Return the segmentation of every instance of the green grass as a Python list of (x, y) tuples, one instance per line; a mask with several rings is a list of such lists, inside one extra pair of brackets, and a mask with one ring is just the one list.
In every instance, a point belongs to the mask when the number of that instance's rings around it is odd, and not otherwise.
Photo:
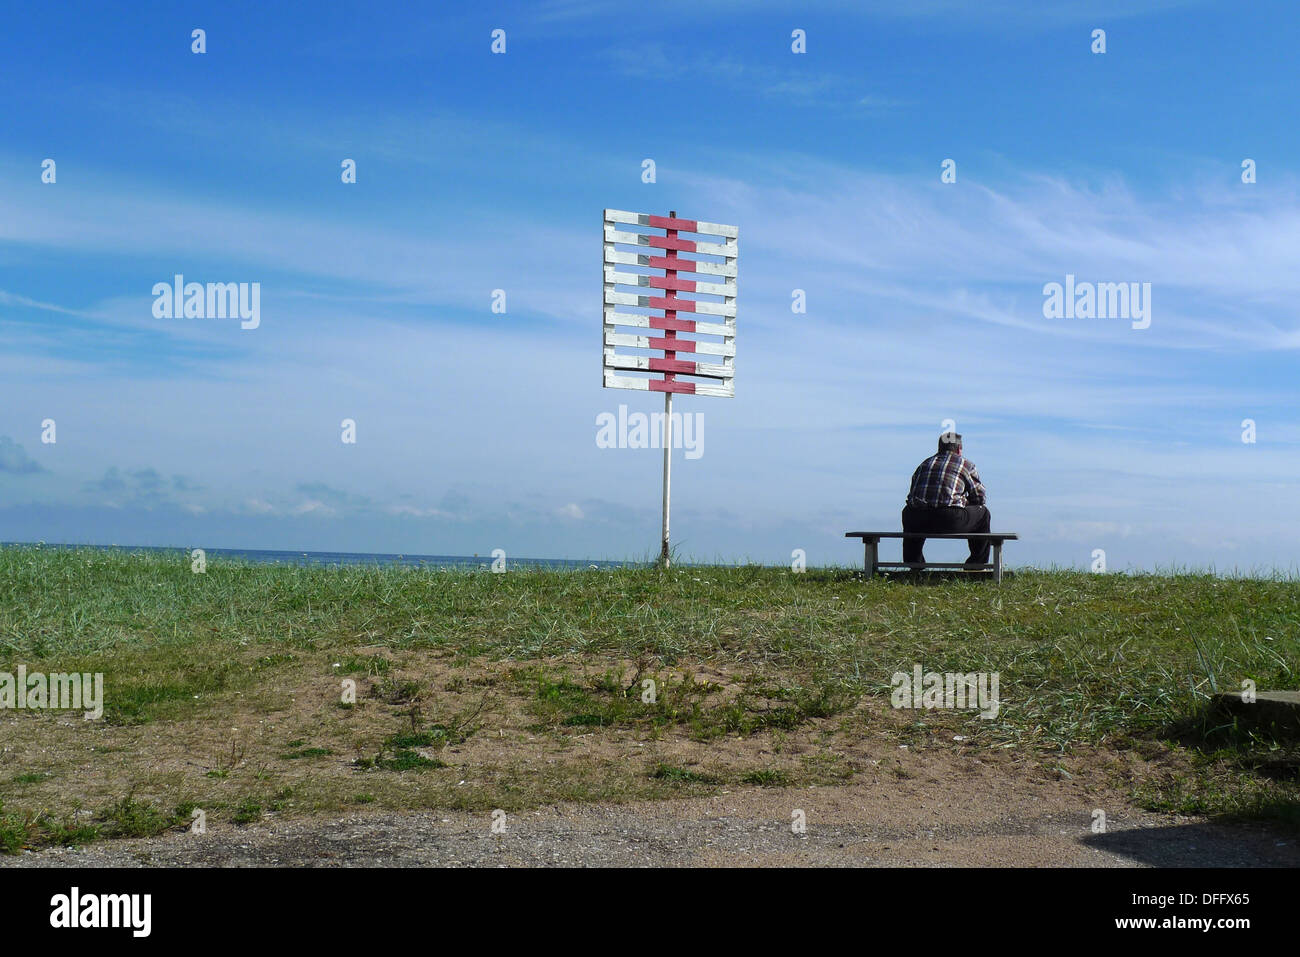
[(400, 772), (413, 770), (436, 769), (444, 768), (448, 765), (439, 759), (426, 757), (411, 749), (399, 747), (370, 759), (358, 759), (356, 766), (362, 769), (379, 769)]
[(332, 749), (320, 747), (313, 747), (311, 748), (301, 748), (297, 750), (285, 753), (281, 755), (281, 760), (295, 760), (299, 759), (321, 757), (331, 755), (334, 753)]
[(250, 798), (240, 803), (235, 810), (233, 818), (234, 823), (241, 825), (255, 823), (262, 818), (264, 811), (262, 805)]
[(128, 796), (106, 810), (103, 814), (105, 828), (109, 836), (134, 837), (142, 837), (151, 836), (178, 824), (181, 819), (178, 813), (169, 814), (150, 802), (139, 801)]
[(44, 844), (79, 846), (101, 838), (149, 837), (189, 823), (189, 815), (194, 805), (184, 804), (169, 812), (151, 802), (138, 800), (132, 795), (127, 796), (93, 813), (83, 814), (80, 809), (59, 818), (48, 812), (18, 816), (5, 814), (0, 804), (0, 850), (13, 853), (25, 846)]
[[(686, 727), (698, 740), (706, 740), (736, 729), (737, 713), (748, 717), (751, 724), (757, 726), (762, 716), (751, 716), (748, 709), (756, 706), (753, 695), (742, 695), (740, 703), (720, 707), (708, 705), (707, 698), (717, 690), (707, 681), (688, 674), (680, 677), (642, 669), (625, 685), (622, 677), (607, 671), (592, 680), (571, 674), (567, 668), (559, 670), (532, 666), (515, 669), (511, 676), (525, 691), (532, 693), (531, 711), (538, 719), (535, 728), (633, 728), (657, 730), (673, 726)], [(653, 682), (652, 700), (647, 700), (645, 681)]]
[(778, 787), (790, 784), (788, 775), (783, 771), (776, 769), (759, 769), (745, 773), (742, 777), (742, 782), (765, 787)]
[(21, 850), (28, 840), (28, 828), (26, 823), (20, 816), (5, 813), (3, 803), (0, 803), (0, 853), (14, 854)]
[[(216, 705), (241, 700), (279, 709), (266, 689), (290, 675), (373, 682), (372, 697), (404, 723), (370, 744), (355, 766), (378, 773), (432, 770), (444, 765), (415, 749), (458, 747), (483, 732), (480, 704), (444, 711), (437, 690), (395, 668), (403, 654), (435, 655), (469, 669), (472, 663), (501, 663), (509, 677), (483, 693), (519, 695), (538, 732), (561, 739), (574, 734), (688, 735), (699, 742), (739, 735), (794, 733), (820, 720), (847, 721), (863, 697), (888, 701), (894, 671), (999, 672), (1002, 712), (991, 722), (965, 714), (924, 713), (895, 733), (912, 747), (957, 730), (974, 745), (1044, 756), (1094, 749), (1184, 756), (1180, 769), (1142, 783), (1137, 797), (1151, 808), (1294, 822), (1300, 791), (1298, 745), (1218, 726), (1205, 709), (1209, 694), (1253, 680), (1261, 690), (1300, 688), (1300, 583), (1281, 579), (1228, 579), (1199, 574), (1133, 575), (1022, 571), (1003, 583), (862, 581), (851, 573), (743, 566), (511, 572), (365, 567), (325, 568), (209, 561), (206, 574), (192, 574), (186, 555), (14, 547), (0, 549), (0, 670), (104, 671), (106, 724), (144, 726), (199, 719)], [(273, 754), (304, 773), (361, 745), (304, 728), (319, 745), (297, 740)], [(42, 808), (21, 804), (23, 789), (12, 789), (9, 812), (0, 812), (0, 850), (32, 830)], [(147, 830), (170, 818), (128, 807), (104, 813), (103, 832)], [(212, 783), (250, 773), (233, 743), (230, 755), (199, 755)], [(0, 766), (0, 779), (40, 788), (44, 769)], [(736, 677), (735, 693), (725, 697), (697, 672), (703, 664)], [(581, 674), (589, 660), (636, 661), (635, 673)], [(751, 769), (750, 784), (800, 783), (789, 771)], [(348, 722), (357, 712), (333, 702), (329, 721)], [(609, 793), (596, 786), (556, 785), (559, 793)], [(72, 793), (76, 776), (60, 773), (57, 786)], [(655, 701), (641, 699), (646, 679), (656, 681)], [(474, 682), (457, 676), (456, 690)]]

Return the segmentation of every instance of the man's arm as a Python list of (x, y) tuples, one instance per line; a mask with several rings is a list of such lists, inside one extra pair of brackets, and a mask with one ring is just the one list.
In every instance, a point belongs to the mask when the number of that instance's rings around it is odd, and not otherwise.
[(915, 497), (919, 501), (924, 502), (925, 493), (929, 490), (925, 482), (926, 474), (925, 467), (926, 463), (922, 462), (914, 471), (911, 478), (907, 497), (905, 504), (912, 504)]
[(968, 504), (982, 505), (986, 504), (986, 490), (980, 480), (974, 463), (963, 459), (963, 474), (966, 484), (966, 491)]

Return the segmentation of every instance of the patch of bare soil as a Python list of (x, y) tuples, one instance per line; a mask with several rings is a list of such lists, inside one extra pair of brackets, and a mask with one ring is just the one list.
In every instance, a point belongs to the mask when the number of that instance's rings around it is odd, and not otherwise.
[[(210, 811), (206, 834), (177, 830), (158, 836), (0, 857), (0, 866), (510, 865), (757, 866), (1297, 866), (1296, 839), (1140, 812), (1129, 803), (1133, 784), (1179, 770), (1177, 756), (1096, 749), (1045, 759), (1031, 749), (1002, 749), (981, 741), (969, 715), (929, 716), (919, 732), (915, 715), (893, 711), (884, 700), (865, 699), (846, 712), (754, 733), (702, 735), (683, 724), (586, 727), (544, 707), (546, 683), (566, 671), (582, 689), (611, 671), (628, 687), (637, 670), (633, 662), (493, 662), (457, 660), (431, 652), (395, 654), (370, 649), (389, 663), (373, 676), (357, 675), (357, 704), (340, 708), (340, 678), (328, 660), (302, 661), (263, 677), (254, 692), (232, 693), (181, 719), (127, 727), (90, 723), (50, 714), (8, 717), (0, 780), (25, 783), (5, 786), (7, 806), (96, 808), (129, 794), (169, 809), (189, 800)], [(660, 673), (661, 680), (709, 681), (705, 703), (714, 708), (737, 700), (744, 680), (714, 668)], [(432, 730), (442, 737), (409, 748), (431, 764), (402, 772), (364, 764), (364, 759), (395, 752), (394, 735)], [(255, 804), (258, 823), (235, 825), (233, 809)]]

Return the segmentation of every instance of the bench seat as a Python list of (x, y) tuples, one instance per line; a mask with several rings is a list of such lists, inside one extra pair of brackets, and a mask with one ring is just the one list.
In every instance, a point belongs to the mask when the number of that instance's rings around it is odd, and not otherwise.
[[(844, 533), (846, 538), (857, 538), (864, 542), (864, 570), (869, 577), (873, 577), (881, 569), (899, 569), (920, 570), (926, 568), (948, 568), (975, 571), (992, 571), (995, 582), (1001, 582), (1003, 577), (1002, 556), (1002, 546), (1005, 541), (1018, 540), (1018, 533), (975, 532), (963, 533), (933, 533), (878, 531), (853, 531)], [(880, 562), (878, 552), (879, 541), (886, 538), (893, 539), (982, 539), (992, 543), (992, 562), (985, 564), (926, 562), (922, 563)]]

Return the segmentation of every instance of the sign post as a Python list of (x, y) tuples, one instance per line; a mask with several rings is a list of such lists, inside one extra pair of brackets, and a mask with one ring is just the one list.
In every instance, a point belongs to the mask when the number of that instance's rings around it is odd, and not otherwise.
[[(738, 228), (734, 226), (679, 218), (674, 210), (667, 217), (608, 209), (604, 211), (603, 387), (664, 392), (663, 454), (663, 512), (660, 563), (667, 568), (670, 560), (670, 507), (673, 394), (734, 397), (734, 370)], [(619, 286), (662, 290), (661, 296), (618, 291)], [(680, 313), (705, 316), (709, 321), (678, 317)], [(681, 238), (681, 232), (720, 240)], [(718, 358), (712, 362), (692, 361), (698, 355)], [(680, 279), (679, 272), (697, 275), (696, 279)], [(691, 353), (692, 360), (678, 359), (678, 353)], [(622, 266), (637, 267), (635, 271), (618, 269)], [(629, 327), (633, 332), (621, 332), (618, 327)]]
[(670, 498), (671, 476), (672, 414), (672, 392), (665, 392), (665, 409), (662, 499), (662, 528), (660, 562), (663, 567), (668, 567), (670, 560)]

